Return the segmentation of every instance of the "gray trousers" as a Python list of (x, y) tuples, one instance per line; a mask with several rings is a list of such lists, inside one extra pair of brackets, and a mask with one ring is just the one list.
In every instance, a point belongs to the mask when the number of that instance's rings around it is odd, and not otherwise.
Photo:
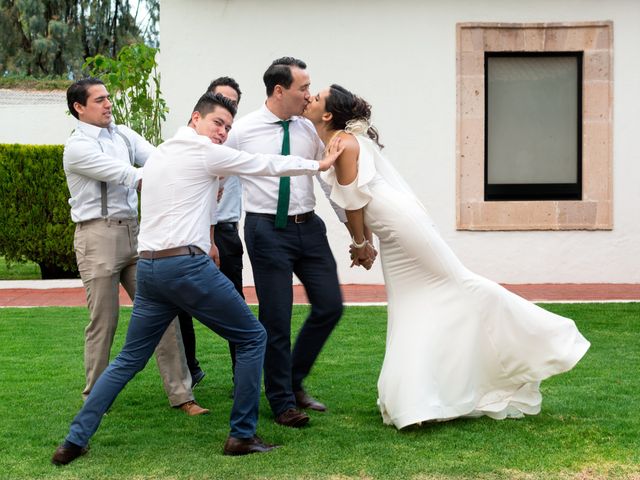
[[(86, 398), (101, 374), (109, 364), (109, 356), (119, 318), (119, 284), (122, 284), (131, 299), (135, 296), (138, 224), (137, 219), (98, 219), (76, 224), (74, 246), (79, 272), (85, 288), (90, 316), (90, 321), (85, 330), (85, 345), (84, 356), (86, 384), (82, 394)], [(156, 359), (170, 405), (177, 406), (194, 399), (191, 387), (191, 377), (185, 358), (183, 344), (177, 319), (174, 320), (164, 334), (155, 351)]]

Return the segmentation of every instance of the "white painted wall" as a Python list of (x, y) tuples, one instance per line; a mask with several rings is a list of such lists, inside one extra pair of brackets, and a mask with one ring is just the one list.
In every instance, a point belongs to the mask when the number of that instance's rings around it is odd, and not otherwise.
[(1, 89), (0, 94), (0, 143), (39, 144), (64, 144), (69, 135), (75, 127), (77, 121), (72, 116), (67, 114), (67, 108), (65, 96), (65, 92), (25, 92)]
[[(467, 1), (408, 0), (393, 2), (369, 0), (311, 2), (296, 0), (162, 0), (161, 5), (162, 90), (171, 109), (164, 134), (169, 137), (189, 116), (192, 107), (211, 79), (221, 75), (235, 76), (244, 91), (239, 116), (258, 108), (265, 98), (261, 75), (273, 59), (289, 54), (307, 61), (314, 91), (337, 82), (366, 98), (374, 107), (374, 122), (379, 129), (386, 152), (430, 210), (445, 239), (469, 268), (494, 280), (507, 283), (588, 282), (640, 283), (640, 155), (637, 142), (640, 113), (640, 56), (636, 50), (640, 42), (640, 3), (635, 0), (544, 0), (512, 2), (503, 0)], [(456, 111), (455, 26), (457, 22), (565, 22), (614, 20), (614, 231), (526, 232), (460, 232), (455, 229), (455, 143)], [(319, 211), (326, 220), (343, 283), (382, 283), (382, 272), (348, 268), (346, 231), (336, 220), (325, 199), (319, 197)], [(252, 285), (248, 260), (245, 278)]]

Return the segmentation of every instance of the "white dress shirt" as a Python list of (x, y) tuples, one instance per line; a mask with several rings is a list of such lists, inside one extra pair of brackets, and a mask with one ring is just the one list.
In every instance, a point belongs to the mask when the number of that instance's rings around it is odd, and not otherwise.
[[(233, 128), (225, 145), (243, 151), (253, 153), (281, 153), (284, 128), (278, 123), (280, 119), (268, 109), (265, 103), (260, 109), (249, 114), (235, 122)], [(244, 190), (244, 208), (246, 212), (276, 214), (280, 179), (271, 177), (252, 177), (240, 176)], [(302, 117), (296, 116), (290, 118), (289, 126), (291, 155), (297, 155), (304, 158), (319, 159), (323, 157), (324, 146), (310, 121)], [(316, 201), (314, 193), (313, 176), (301, 176), (290, 179), (290, 191), (289, 216), (309, 212), (315, 208)], [(333, 205), (342, 222), (346, 221), (344, 211)], [(321, 184), (325, 192), (330, 192), (329, 187), (321, 180)]]
[(102, 128), (79, 121), (77, 127), (66, 142), (63, 157), (63, 164), (70, 193), (71, 218), (76, 223), (102, 217), (101, 190), (101, 182), (107, 182), (107, 218), (137, 218), (137, 194), (135, 189), (142, 175), (142, 170), (131, 165), (128, 149), (124, 141), (116, 131), (122, 132), (129, 140), (134, 154), (135, 164), (142, 166), (155, 148), (134, 131), (125, 126), (112, 124), (109, 128)]
[(283, 157), (279, 155), (253, 154), (237, 151), (225, 145), (213, 144), (209, 138), (198, 135), (192, 127), (181, 127), (174, 137), (159, 146), (146, 162), (142, 195), (141, 227), (138, 241), (139, 251), (156, 251), (181, 246), (194, 245), (208, 253), (211, 247), (210, 236), (211, 212), (215, 205), (219, 176), (241, 175), (311, 175), (318, 172), (319, 165), (317, 161), (294, 156)]

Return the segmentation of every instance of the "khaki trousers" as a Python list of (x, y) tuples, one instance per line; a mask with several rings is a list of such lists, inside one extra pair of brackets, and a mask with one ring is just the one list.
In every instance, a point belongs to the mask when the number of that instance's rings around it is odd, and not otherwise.
[[(90, 316), (90, 321), (85, 330), (85, 345), (84, 356), (86, 384), (82, 394), (86, 398), (100, 375), (109, 363), (110, 352), (118, 322), (119, 312), (119, 284), (121, 283), (132, 300), (135, 295), (138, 223), (136, 219), (98, 219), (76, 224), (74, 246), (79, 272), (85, 288)], [(186, 361), (178, 322), (175, 318), (163, 336), (155, 351), (156, 359), (170, 405), (177, 406), (194, 399), (191, 387), (191, 377)]]

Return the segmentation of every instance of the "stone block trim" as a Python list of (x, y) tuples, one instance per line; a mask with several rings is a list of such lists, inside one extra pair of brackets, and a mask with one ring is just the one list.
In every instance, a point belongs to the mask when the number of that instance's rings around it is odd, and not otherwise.
[[(456, 138), (456, 191), (457, 207), (456, 224), (458, 230), (609, 230), (613, 229), (612, 176), (613, 150), (613, 21), (597, 21), (593, 22), (548, 23), (457, 23), (456, 28), (457, 133)], [(484, 201), (484, 91), (484, 51), (542, 52), (549, 51), (583, 51), (582, 173), (583, 192), (581, 201)]]

